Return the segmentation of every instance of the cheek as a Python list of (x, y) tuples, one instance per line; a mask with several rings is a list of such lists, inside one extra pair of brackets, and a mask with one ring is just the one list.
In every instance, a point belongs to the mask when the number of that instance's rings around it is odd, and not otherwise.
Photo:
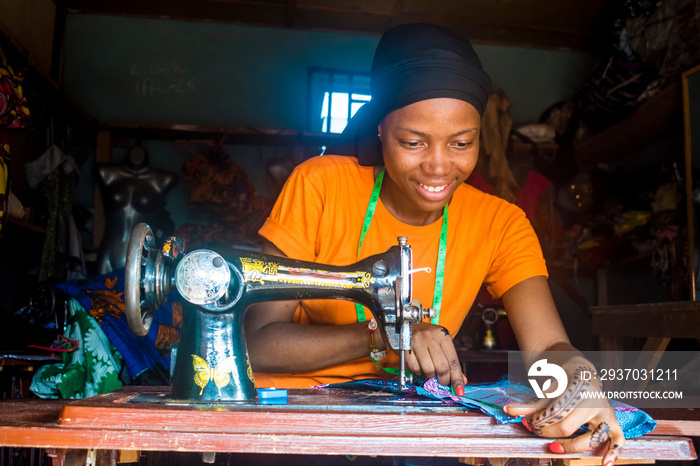
[(478, 160), (478, 148), (474, 153), (466, 156), (462, 159), (460, 165), (463, 172), (467, 174), (467, 176), (471, 174), (476, 167)]
[(383, 153), (383, 158), (386, 166), (398, 170), (405, 170), (411, 167), (412, 163), (411, 161), (412, 157), (403, 150), (402, 147), (396, 144), (386, 143), (382, 143)]

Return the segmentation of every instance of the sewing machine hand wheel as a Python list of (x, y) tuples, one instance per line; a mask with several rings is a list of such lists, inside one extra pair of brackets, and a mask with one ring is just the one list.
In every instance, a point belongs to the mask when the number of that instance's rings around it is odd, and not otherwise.
[(153, 313), (162, 303), (162, 297), (167, 295), (169, 284), (163, 277), (163, 257), (156, 245), (154, 234), (149, 226), (145, 223), (140, 223), (134, 227), (130, 236), (125, 267), (125, 310), (130, 330), (137, 336), (147, 335), (153, 319)]

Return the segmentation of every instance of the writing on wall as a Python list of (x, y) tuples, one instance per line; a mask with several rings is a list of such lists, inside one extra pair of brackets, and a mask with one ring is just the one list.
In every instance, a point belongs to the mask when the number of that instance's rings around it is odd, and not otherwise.
[(134, 79), (135, 90), (137, 95), (150, 96), (168, 94), (180, 94), (195, 91), (196, 87), (194, 77), (187, 73), (187, 69), (177, 62), (169, 62), (162, 64), (139, 65), (135, 64), (130, 66), (130, 74)]

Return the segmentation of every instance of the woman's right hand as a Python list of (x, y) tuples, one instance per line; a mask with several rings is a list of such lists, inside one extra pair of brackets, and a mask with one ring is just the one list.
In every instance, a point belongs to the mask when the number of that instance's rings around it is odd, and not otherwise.
[(437, 377), (439, 383), (446, 386), (452, 385), (455, 393), (459, 396), (464, 396), (464, 387), (467, 382), (467, 378), (462, 371), (460, 362), (452, 338), (447, 329), (441, 326), (425, 322), (412, 325), (412, 350), (406, 354), (406, 366), (412, 373), (428, 378)]

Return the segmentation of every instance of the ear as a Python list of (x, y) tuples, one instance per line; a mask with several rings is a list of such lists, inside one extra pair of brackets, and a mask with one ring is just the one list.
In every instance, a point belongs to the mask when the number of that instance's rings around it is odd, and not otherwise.
[(381, 121), (378, 125), (377, 131), (377, 135), (380, 140), (382, 139), (382, 124)]

